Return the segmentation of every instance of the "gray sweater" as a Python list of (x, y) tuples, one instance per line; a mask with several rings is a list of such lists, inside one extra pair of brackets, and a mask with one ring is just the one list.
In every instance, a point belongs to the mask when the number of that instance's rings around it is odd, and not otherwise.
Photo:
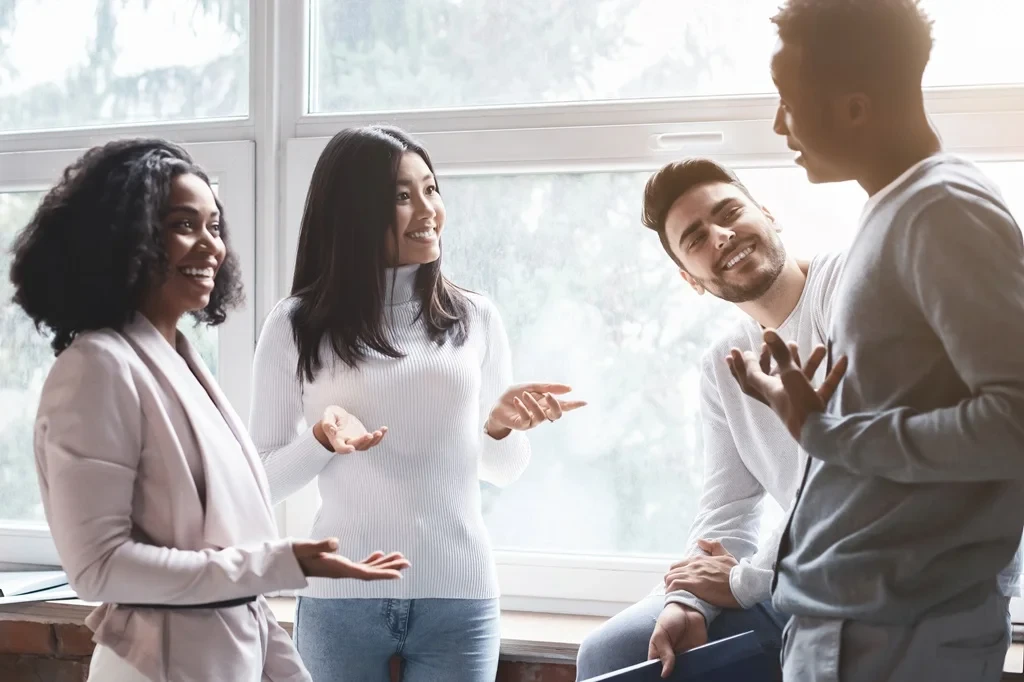
[(827, 413), (810, 417), (799, 441), (812, 458), (780, 551), (775, 606), (790, 614), (906, 625), (926, 615), (949, 613), (976, 606), (997, 589), (997, 575), (1012, 559), (1024, 525), (1024, 246), (1021, 231), (993, 184), (973, 164), (942, 153), (918, 164), (869, 201), (848, 257), (835, 299), (831, 334), (834, 357), (849, 356), (849, 370)]

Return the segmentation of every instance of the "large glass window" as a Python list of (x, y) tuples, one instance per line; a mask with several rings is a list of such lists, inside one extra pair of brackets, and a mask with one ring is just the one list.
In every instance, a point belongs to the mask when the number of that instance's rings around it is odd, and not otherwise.
[(249, 0), (4, 0), (0, 13), (0, 132), (84, 127), (115, 124), (177, 121), (245, 116), (249, 109)]
[[(708, 345), (738, 320), (738, 309), (711, 296), (697, 296), (681, 278), (654, 233), (641, 227), (638, 220), (642, 189), (649, 172), (472, 177), (445, 180), (441, 185), (448, 209), (445, 249), (448, 268), (456, 282), (491, 295), (501, 311), (510, 335), (517, 378), (566, 381), (591, 404), (553, 428), (532, 431), (533, 462), (519, 482), (503, 490), (487, 489), (485, 510), (495, 544), (500, 548), (604, 554), (670, 555), (681, 550), (695, 514), (704, 476), (699, 403), (700, 359)], [(742, 174), (757, 198), (772, 207), (782, 224), (795, 226), (785, 242), (795, 253), (812, 254), (826, 245), (838, 246), (851, 232), (862, 192), (851, 186), (812, 188), (801, 180), (800, 168), (749, 170)]]
[[(470, 0), (311, 0), (309, 111), (315, 113), (448, 108), (543, 103), (774, 93), (768, 67), (776, 36), (768, 20), (780, 5), (779, 0)], [(936, 22), (934, 56), (925, 78), (926, 86), (946, 86), (1024, 83), (1024, 61), (1019, 56), (1017, 29), (1024, 21), (1024, 4), (999, 0), (924, 0), (923, 5)], [(985, 26), (983, 39), (969, 27)]]
[[(709, 155), (735, 168), (750, 190), (779, 219), (787, 248), (800, 257), (844, 247), (854, 235), (865, 193), (854, 184), (811, 186), (771, 127), (773, 89), (768, 66), (776, 35), (768, 21), (781, 0), (107, 0), (0, 0), (0, 559), (47, 564), (57, 560), (41, 517), (31, 440), (37, 401), (53, 352), (11, 300), (9, 244), (61, 170), (87, 147), (123, 136), (162, 136), (185, 145), (218, 183), (242, 266), (247, 303), (212, 333), (182, 322), (242, 417), (248, 410), (252, 354), (258, 322), (288, 290), (296, 236), (310, 174), (327, 138), (346, 125), (396, 120), (431, 149), (448, 209), (445, 268), (456, 282), (492, 297), (506, 322), (518, 378), (568, 381), (591, 405), (555, 426), (532, 432), (534, 458), (522, 479), (505, 489), (484, 489), (484, 514), (493, 538), (506, 606), (535, 608), (537, 598), (559, 600), (556, 609), (612, 611), (644, 594), (681, 549), (695, 512), (703, 476), (698, 396), (699, 360), (711, 340), (740, 317), (735, 307), (690, 291), (653, 235), (639, 225), (641, 189), (653, 168), (686, 154)], [(1024, 2), (1000, 0), (921, 0), (936, 23), (933, 57), (925, 76), (926, 104), (949, 149), (981, 160), (1019, 218), (1024, 213), (1024, 68), (1017, 34), (1024, 21)], [(285, 534), (307, 534), (318, 500), (312, 485), (279, 508)], [(32, 526), (45, 550), (18, 554), (19, 524)], [(763, 528), (771, 528), (780, 511), (769, 504)]]
[(46, 339), (36, 331), (31, 322), (12, 301), (13, 287), (9, 280), (10, 248), (16, 234), (27, 222), (41, 197), (41, 192), (0, 192), (0, 289), (0, 520), (43, 520), (32, 450), (33, 425), (40, 391), (53, 359), (53, 353)]
[[(492, 176), (445, 179), (441, 184), (448, 215), (445, 240), (447, 269), (457, 283), (492, 296), (501, 311), (509, 332), (517, 377), (524, 380), (541, 379), (569, 382), (590, 405), (554, 427), (530, 432), (534, 459), (521, 480), (505, 489), (485, 488), (486, 519), (496, 546), (502, 549), (608, 555), (676, 555), (685, 544), (701, 492), (703, 469), (699, 397), (700, 359), (712, 341), (740, 317), (738, 309), (711, 296), (697, 296), (681, 278), (654, 233), (638, 225), (641, 192), (648, 172)], [(801, 258), (846, 247), (853, 237), (865, 194), (856, 184), (810, 186), (801, 168), (789, 167), (740, 170), (738, 176), (779, 221), (787, 250)], [(1015, 215), (1024, 216), (1024, 200), (1015, 189), (1024, 185), (1024, 162), (982, 164), (982, 168), (1000, 185)]]

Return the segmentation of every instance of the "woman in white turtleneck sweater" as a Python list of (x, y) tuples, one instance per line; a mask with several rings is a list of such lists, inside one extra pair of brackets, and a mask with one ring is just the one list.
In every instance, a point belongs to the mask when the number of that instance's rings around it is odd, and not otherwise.
[(256, 352), (250, 432), (266, 468), (273, 500), (280, 501), (317, 477), (322, 503), (313, 528), (317, 534), (338, 537), (342, 555), (363, 557), (380, 547), (399, 548), (412, 563), (401, 581), (382, 584), (312, 580), (299, 599), (295, 628), (297, 648), (315, 680), (388, 681), (388, 659), (400, 656), (406, 682), (492, 682), (496, 675), (499, 644), (499, 592), (480, 504), (479, 479), (500, 485), (515, 481), (529, 462), (530, 448), (523, 432), (584, 404), (555, 398), (571, 389), (561, 384), (512, 385), (508, 339), (497, 311), (486, 298), (457, 288), (440, 273), (440, 240), (446, 215), (428, 153), (399, 129), (372, 127), (342, 131), (329, 142), (314, 171), (303, 217), (291, 297), (279, 303), (266, 320)]

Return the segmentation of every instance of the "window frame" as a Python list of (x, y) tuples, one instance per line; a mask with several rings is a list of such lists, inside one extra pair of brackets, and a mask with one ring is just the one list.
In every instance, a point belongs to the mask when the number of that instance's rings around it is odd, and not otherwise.
[[(308, 0), (250, 0), (249, 111), (245, 117), (187, 122), (118, 125), (80, 129), (0, 133), (0, 188), (45, 184), (55, 179), (61, 158), (69, 160), (85, 148), (112, 139), (136, 135), (161, 135), (196, 150), (197, 159), (217, 177), (223, 195), (230, 203), (236, 250), (241, 248), (248, 302), (230, 351), (247, 365), (230, 370), (224, 387), (240, 415), (247, 415), (251, 360), (259, 328), (276, 301), (287, 294), (299, 221), (313, 164), (330, 135), (343, 127), (387, 121), (415, 133), (431, 151), (440, 176), (599, 171), (651, 171), (682, 154), (706, 154), (739, 169), (791, 165), (791, 153), (771, 129), (777, 98), (770, 94), (717, 97), (515, 105), (417, 111), (386, 111), (333, 114), (309, 113), (310, 7)], [(505, 608), (608, 616), (649, 593), (673, 559), (662, 557), (615, 557), (498, 550), (495, 555)], [(1018, 87), (989, 86), (927, 89), (926, 104), (949, 149), (981, 161), (1024, 160), (1024, 84)], [(52, 565), (57, 560), (48, 532), (38, 524), (4, 523), (0, 525), (0, 560)], [(278, 505), (276, 513), (283, 534), (307, 535), (316, 501), (312, 486)], [(47, 172), (32, 174), (17, 162), (31, 159)], [(243, 236), (242, 225), (254, 227)], [(1024, 620), (1024, 604), (1016, 604)]]

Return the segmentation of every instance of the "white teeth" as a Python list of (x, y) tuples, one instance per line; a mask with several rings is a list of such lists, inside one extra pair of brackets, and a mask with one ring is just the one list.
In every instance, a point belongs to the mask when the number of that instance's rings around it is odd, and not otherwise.
[(743, 250), (732, 258), (724, 265), (723, 269), (726, 270), (730, 269), (736, 264), (743, 260), (752, 253), (754, 247), (750, 246)]
[(186, 267), (184, 268), (180, 268), (180, 271), (187, 276), (201, 278), (213, 278), (215, 273), (213, 268), (202, 268)]
[(426, 239), (431, 237), (435, 234), (434, 230), (428, 230), (424, 231), (420, 231), (407, 234), (410, 238), (417, 239)]

